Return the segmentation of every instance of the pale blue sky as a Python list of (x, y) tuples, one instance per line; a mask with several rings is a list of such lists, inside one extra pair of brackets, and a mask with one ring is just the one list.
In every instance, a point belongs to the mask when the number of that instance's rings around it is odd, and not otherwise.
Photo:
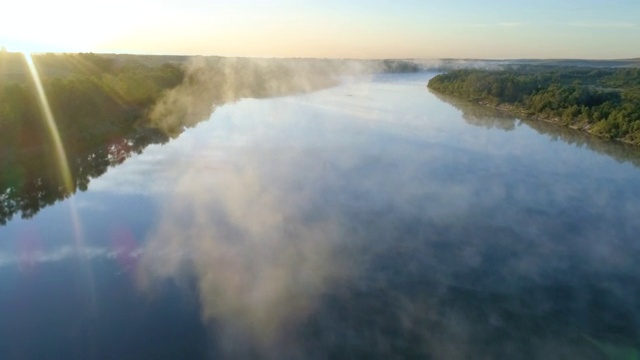
[(404, 1), (360, 0), (344, 1), (277, 0), (269, 1), (251, 0), (223, 1), (181, 0), (59, 0), (55, 2), (44, 0), (24, 0), (4, 6), (0, 19), (0, 44), (14, 51), (78, 51), (176, 54), (227, 55), (273, 57), (428, 58), (619, 58), (640, 57), (640, 1), (622, 0), (551, 1), (545, 0), (523, 2), (502, 0), (482, 1), (460, 0)]

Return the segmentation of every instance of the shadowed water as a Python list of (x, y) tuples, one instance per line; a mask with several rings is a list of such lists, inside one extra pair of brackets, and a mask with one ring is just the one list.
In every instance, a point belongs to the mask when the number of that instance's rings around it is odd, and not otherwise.
[[(163, 145), (151, 145), (91, 182), (88, 190), (40, 211), (33, 219), (13, 219), (0, 229), (0, 308), (6, 315), (0, 325), (0, 358), (16, 358), (264, 358), (269, 359), (390, 358), (460, 359), (477, 358), (544, 359), (578, 358), (587, 359), (632, 358), (639, 348), (640, 270), (637, 266), (640, 203), (638, 151), (548, 124), (531, 122), (428, 92), (425, 86), (432, 73), (408, 75), (384, 75), (346, 82), (340, 86), (306, 95), (243, 101), (218, 107), (209, 119)], [(75, 208), (80, 217), (85, 245), (74, 243), (70, 213)]]

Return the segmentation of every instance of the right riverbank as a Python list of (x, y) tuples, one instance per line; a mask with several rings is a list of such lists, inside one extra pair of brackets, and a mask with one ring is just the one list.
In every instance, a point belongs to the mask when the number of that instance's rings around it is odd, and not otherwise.
[(458, 70), (437, 75), (428, 82), (428, 88), (443, 94), (459, 97), (486, 106), (495, 107), (521, 117), (555, 123), (584, 131), (596, 136), (618, 140), (636, 146), (640, 145), (640, 68), (607, 68), (520, 66), (495, 71), (483, 70)]

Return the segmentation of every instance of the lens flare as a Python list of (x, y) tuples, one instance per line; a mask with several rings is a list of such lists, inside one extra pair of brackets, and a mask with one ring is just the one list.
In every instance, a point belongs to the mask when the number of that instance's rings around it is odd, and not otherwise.
[(38, 72), (31, 56), (29, 53), (25, 53), (24, 56), (37, 92), (39, 103), (46, 126), (53, 141), (54, 149), (64, 187), (71, 194), (74, 190), (74, 184), (61, 138), (52, 112), (41, 82)]
[[(75, 183), (72, 177), (66, 154), (59, 131), (57, 126), (36, 67), (30, 53), (24, 53), (25, 59), (27, 64), (36, 89), (39, 103), (43, 117), (53, 143), (63, 185), (68, 194), (72, 194), (75, 189)], [(85, 271), (86, 281), (89, 292), (91, 308), (92, 313), (96, 314), (95, 284), (92, 271), (86, 256), (82, 225), (75, 202), (70, 198), (70, 214), (76, 248), (82, 260)]]

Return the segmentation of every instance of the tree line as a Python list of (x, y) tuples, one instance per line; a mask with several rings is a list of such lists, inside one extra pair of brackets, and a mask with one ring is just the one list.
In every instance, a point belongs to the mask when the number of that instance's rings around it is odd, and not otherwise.
[[(143, 118), (147, 109), (159, 98), (164, 91), (181, 83), (184, 75), (181, 65), (168, 63), (153, 68), (140, 63), (119, 64), (94, 54), (70, 54), (68, 55), (45, 55), (34, 58), (35, 67), (39, 70), (44, 90), (63, 141), (71, 147), (77, 147), (87, 149), (103, 143), (130, 131), (137, 121)], [(33, 81), (26, 79), (22, 81), (8, 82), (0, 86), (0, 147), (19, 149), (48, 146), (50, 141), (42, 119), (38, 96)]]
[(437, 75), (429, 81), (428, 87), (438, 92), (464, 98), (472, 101), (503, 108), (529, 117), (547, 120), (587, 131), (598, 136), (620, 140), (637, 145), (640, 144), (640, 68), (605, 68), (520, 66), (495, 71), (481, 70), (459, 70)]

